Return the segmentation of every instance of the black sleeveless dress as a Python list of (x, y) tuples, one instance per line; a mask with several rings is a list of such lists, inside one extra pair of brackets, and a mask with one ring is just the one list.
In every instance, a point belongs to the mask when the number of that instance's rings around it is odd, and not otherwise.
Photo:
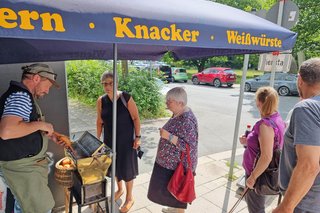
[[(122, 102), (121, 98), (118, 98), (117, 103), (117, 120), (116, 143), (116, 153), (117, 151), (116, 160), (116, 172), (115, 176), (120, 180), (118, 181), (123, 180), (127, 182), (133, 180), (138, 175), (138, 171), (137, 152), (133, 147), (134, 137), (134, 125), (132, 119), (128, 110), (126, 106)], [(102, 104), (101, 117), (103, 121), (104, 125), (104, 142), (108, 147), (112, 148), (112, 104), (113, 104), (107, 94), (102, 97)], [(127, 93), (123, 92), (122, 94), (126, 102), (128, 102), (131, 96)], [(111, 173), (111, 165), (109, 170)]]

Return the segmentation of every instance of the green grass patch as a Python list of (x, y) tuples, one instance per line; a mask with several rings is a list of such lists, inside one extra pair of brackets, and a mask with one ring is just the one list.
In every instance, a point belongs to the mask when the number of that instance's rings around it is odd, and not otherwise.
[[(234, 164), (233, 168), (240, 169), (240, 168), (237, 162), (234, 162)], [(228, 161), (227, 160), (226, 164), (229, 168), (230, 166), (230, 162)]]
[(226, 178), (230, 181), (234, 181), (238, 179), (239, 178), (235, 175), (232, 175), (232, 176), (228, 174), (226, 174), (225, 177)]
[(189, 69), (191, 70), (187, 70), (188, 79), (192, 80), (191, 79), (193, 74), (199, 73), (198, 72), (198, 70), (194, 69)]
[[(224, 176), (228, 179), (228, 180), (233, 181), (239, 178), (235, 175), (232, 175), (232, 177), (229, 173)], [(237, 162), (234, 162), (233, 168), (240, 169), (240, 168)], [(227, 161), (226, 164), (229, 168), (231, 165), (230, 166), (230, 161)]]

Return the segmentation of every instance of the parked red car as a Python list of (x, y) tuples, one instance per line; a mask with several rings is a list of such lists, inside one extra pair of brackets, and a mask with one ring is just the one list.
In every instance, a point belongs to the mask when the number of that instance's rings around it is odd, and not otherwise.
[(195, 74), (192, 75), (192, 80), (193, 84), (197, 85), (201, 83), (207, 83), (211, 84), (215, 87), (219, 87), (224, 84), (225, 84), (229, 87), (231, 87), (236, 81), (236, 75), (234, 71), (230, 68), (220, 67), (211, 67), (206, 69), (199, 73)]

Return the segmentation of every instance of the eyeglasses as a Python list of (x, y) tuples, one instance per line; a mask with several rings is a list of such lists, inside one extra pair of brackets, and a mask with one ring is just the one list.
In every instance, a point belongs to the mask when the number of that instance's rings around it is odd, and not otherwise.
[(104, 86), (113, 86), (113, 82), (108, 83), (106, 82), (102, 82), (100, 83)]

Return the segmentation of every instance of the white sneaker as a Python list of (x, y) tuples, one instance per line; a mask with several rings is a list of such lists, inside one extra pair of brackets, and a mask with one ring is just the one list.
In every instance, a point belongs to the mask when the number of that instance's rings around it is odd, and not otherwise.
[(166, 208), (162, 208), (162, 212), (165, 213), (178, 213), (178, 210), (175, 208), (168, 207)]

